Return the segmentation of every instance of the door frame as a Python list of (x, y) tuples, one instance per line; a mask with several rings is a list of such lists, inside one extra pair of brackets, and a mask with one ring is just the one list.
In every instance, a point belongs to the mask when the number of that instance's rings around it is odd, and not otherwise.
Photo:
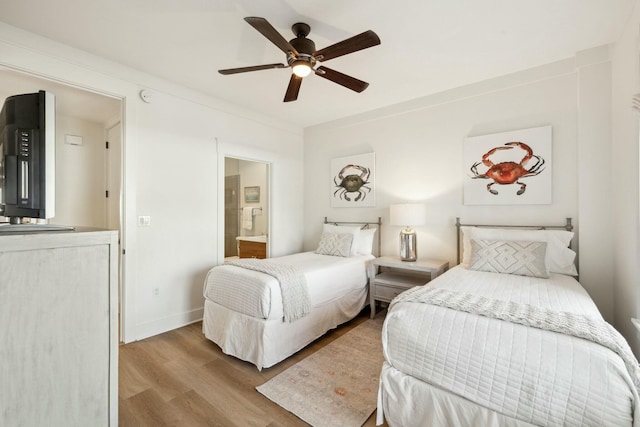
[[(105, 125), (105, 145), (105, 189), (109, 192), (105, 202), (105, 228), (109, 228), (110, 222), (111, 204), (115, 198), (117, 205), (118, 245), (117, 249), (118, 255), (117, 281), (118, 297), (118, 342), (123, 342), (124, 320), (123, 301), (124, 297), (123, 278), (123, 223), (124, 213), (123, 209), (124, 191), (123, 181), (124, 173), (123, 163), (124, 137), (124, 132), (121, 113), (119, 118)], [(113, 142), (110, 136), (117, 127), (118, 137), (117, 157), (111, 154), (115, 151)], [(115, 189), (111, 188), (112, 172), (115, 168), (118, 178), (119, 188)], [(117, 161), (117, 170), (114, 166), (113, 160)], [(125, 102), (121, 99), (121, 106)]]

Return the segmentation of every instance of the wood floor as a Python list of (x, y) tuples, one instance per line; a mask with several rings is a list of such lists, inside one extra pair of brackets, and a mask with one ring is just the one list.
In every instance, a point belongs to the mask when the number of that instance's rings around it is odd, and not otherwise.
[[(339, 337), (368, 318), (369, 313), (366, 309), (358, 317), (330, 332), (293, 356), (271, 368), (258, 371), (255, 366), (222, 353), (219, 347), (204, 337), (201, 322), (140, 341), (119, 346), (119, 427), (170, 426), (306, 426), (306, 423), (257, 392), (256, 387)], [(375, 412), (364, 425), (375, 426)]]

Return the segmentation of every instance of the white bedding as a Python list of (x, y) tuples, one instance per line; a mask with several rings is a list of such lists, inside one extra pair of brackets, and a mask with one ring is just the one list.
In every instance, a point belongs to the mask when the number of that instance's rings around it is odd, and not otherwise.
[[(252, 363), (259, 369), (272, 366), (290, 356), (330, 330), (356, 316), (366, 306), (368, 290), (367, 265), (372, 255), (353, 256), (347, 258), (315, 254), (311, 251), (277, 258), (277, 260), (287, 262), (303, 270), (307, 281), (311, 302), (311, 310), (309, 315), (292, 322), (284, 322), (281, 295), (277, 282), (274, 278), (266, 274), (229, 266), (214, 267), (205, 280), (205, 309), (203, 321), (203, 330), (207, 338), (218, 344), (225, 353)], [(219, 271), (225, 274), (233, 274), (237, 276), (236, 287), (222, 289), (216, 285), (215, 277)]]
[[(382, 371), (380, 413), (386, 413), (390, 425), (420, 425), (428, 419), (420, 420), (415, 411), (415, 395), (408, 406), (404, 401), (409, 393), (421, 393), (427, 400), (438, 394), (442, 410), (435, 415), (441, 425), (447, 425), (447, 411), (464, 411), (464, 407), (476, 408), (475, 416), (500, 414), (502, 421), (490, 425), (517, 425), (516, 421), (538, 425), (602, 425), (607, 426), (632, 425), (637, 394), (621, 358), (607, 348), (582, 339), (431, 305), (411, 302), (394, 304), (387, 315), (383, 329), (383, 348), (387, 365)], [(458, 266), (431, 282), (429, 286), (443, 287), (500, 300), (508, 300), (563, 311), (601, 317), (595, 305), (583, 288), (570, 276), (554, 274), (548, 279), (472, 271)], [(412, 424), (406, 424), (410, 420), (418, 421)]]
[[(274, 277), (266, 274), (229, 265), (223, 265), (212, 268), (208, 273), (205, 282), (204, 297), (231, 310), (251, 316), (266, 319), (279, 319), (283, 317), (282, 298), (278, 282)], [(365, 262), (375, 257), (371, 255), (344, 257), (321, 255), (312, 252), (305, 252), (276, 258), (277, 261), (299, 268), (305, 274), (312, 307), (338, 298), (351, 290), (360, 288), (367, 282)], [(234, 287), (220, 286), (221, 278), (232, 278)]]

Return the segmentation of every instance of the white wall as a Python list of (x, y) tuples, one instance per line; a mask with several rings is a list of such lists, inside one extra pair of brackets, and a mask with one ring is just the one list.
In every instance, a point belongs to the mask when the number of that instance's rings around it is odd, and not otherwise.
[[(51, 222), (57, 224), (106, 228), (105, 171), (105, 127), (101, 124), (57, 114), (56, 122), (56, 213)], [(71, 145), (65, 143), (65, 135), (81, 136), (83, 140), (83, 145)]]
[[(124, 340), (128, 342), (178, 327), (201, 317), (203, 304), (202, 287), (206, 271), (224, 257), (219, 250), (224, 228), (218, 213), (222, 208), (218, 193), (225, 155), (271, 162), (271, 183), (274, 195), (271, 201), (271, 253), (276, 256), (296, 251), (302, 248), (302, 202), (288, 198), (289, 193), (302, 194), (302, 183), (285, 179), (289, 174), (302, 175), (302, 131), (289, 125), (119, 65), (92, 55), (0, 23), (0, 65), (120, 98), (124, 101), (123, 133), (124, 213), (122, 248), (126, 253), (123, 258), (123, 282)], [(144, 88), (153, 92), (152, 103), (144, 103), (137, 94)], [(137, 215), (150, 215), (151, 227), (137, 227)]]
[(614, 238), (612, 231), (616, 218), (610, 214), (613, 198), (612, 190), (614, 186), (609, 166), (611, 162), (611, 68), (608, 46), (577, 54), (576, 64), (579, 68), (577, 79), (578, 97), (576, 101), (578, 113), (577, 127), (578, 131), (577, 157), (578, 163), (578, 207), (579, 225), (578, 232), (580, 281), (597, 304), (606, 320), (614, 322), (613, 278), (614, 272), (613, 261)]
[[(225, 143), (249, 151), (256, 147), (269, 153), (289, 152), (290, 158), (274, 154), (269, 158), (275, 170), (299, 170), (302, 151), (300, 134), (284, 131), (212, 109), (207, 106), (155, 90), (152, 104), (139, 104), (136, 128), (138, 137), (137, 152), (137, 215), (151, 215), (151, 227), (136, 229), (139, 249), (135, 298), (138, 303), (139, 336), (152, 335), (201, 318), (203, 305), (202, 288), (207, 271), (224, 257), (223, 251), (219, 252), (215, 242), (224, 238), (219, 212), (223, 212), (223, 206), (218, 203), (217, 181), (225, 175), (217, 166), (224, 163), (225, 154), (220, 152), (216, 139), (235, 142)], [(292, 228), (281, 228), (275, 235), (270, 247), (275, 255), (297, 251), (301, 245), (300, 234), (294, 235), (295, 227), (302, 228), (301, 207), (297, 209), (286, 200), (273, 202), (275, 224), (280, 221), (294, 224)], [(285, 191), (276, 180), (274, 191)]]
[[(459, 216), (466, 223), (529, 224), (563, 224), (566, 217), (572, 217), (578, 230), (581, 251), (586, 251), (588, 262), (597, 253), (596, 267), (585, 268), (581, 280), (607, 319), (613, 318), (611, 254), (612, 241), (584, 238), (580, 231), (582, 211), (590, 209), (597, 220), (610, 204), (607, 192), (580, 191), (583, 175), (589, 175), (588, 185), (598, 178), (603, 181), (595, 189), (610, 186), (609, 163), (602, 164), (598, 156), (577, 156), (583, 150), (600, 150), (609, 143), (609, 94), (610, 89), (608, 49), (604, 47), (552, 64), (468, 86), (305, 130), (305, 249), (312, 249), (317, 244), (324, 215), (336, 220), (357, 219), (372, 220), (379, 216), (383, 218), (382, 253), (392, 255), (398, 253), (398, 227), (389, 226), (388, 208), (391, 203), (407, 201), (422, 201), (428, 206), (428, 225), (418, 228), (418, 256), (445, 259), (456, 265), (455, 217)], [(552, 162), (549, 166), (553, 176), (553, 201), (551, 205), (489, 206), (464, 206), (462, 188), (469, 166), (462, 163), (463, 141), (467, 137), (534, 127), (553, 126), (553, 145)], [(376, 153), (376, 208), (329, 208), (333, 184), (328, 172), (331, 158), (368, 152)], [(579, 138), (585, 131), (596, 132), (597, 138)], [(605, 107), (598, 108), (584, 97), (599, 100)], [(580, 122), (586, 108), (590, 125)], [(597, 277), (592, 274), (600, 267)], [(610, 235), (610, 228), (603, 231)]]
[(614, 219), (615, 253), (614, 259), (615, 271), (613, 292), (615, 308), (615, 326), (627, 339), (637, 355), (640, 355), (640, 337), (630, 321), (631, 317), (640, 317), (640, 305), (638, 289), (640, 285), (639, 220), (639, 154), (638, 145), (639, 141), (638, 114), (631, 111), (631, 99), (633, 95), (640, 93), (638, 34), (640, 23), (640, 6), (637, 5), (621, 37), (612, 50), (612, 134), (611, 172), (616, 185), (610, 188), (615, 198), (611, 208), (611, 215)]

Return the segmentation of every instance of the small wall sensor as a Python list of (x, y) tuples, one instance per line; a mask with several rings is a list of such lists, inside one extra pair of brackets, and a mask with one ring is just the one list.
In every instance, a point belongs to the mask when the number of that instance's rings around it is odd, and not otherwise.
[(65, 134), (65, 143), (71, 145), (83, 145), (83, 140), (82, 136), (72, 135)]
[(152, 92), (148, 90), (144, 89), (139, 92), (140, 99), (141, 98), (144, 102), (149, 103), (150, 103), (152, 98)]

